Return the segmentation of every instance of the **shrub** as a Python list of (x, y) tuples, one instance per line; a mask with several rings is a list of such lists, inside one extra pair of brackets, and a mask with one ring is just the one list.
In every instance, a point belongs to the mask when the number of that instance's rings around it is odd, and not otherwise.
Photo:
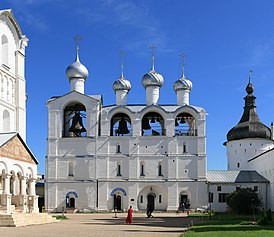
[(233, 212), (237, 214), (253, 214), (257, 212), (262, 204), (261, 200), (259, 196), (256, 192), (249, 188), (242, 188), (240, 189), (235, 191), (229, 194), (227, 198), (227, 203), (229, 207), (232, 211)]

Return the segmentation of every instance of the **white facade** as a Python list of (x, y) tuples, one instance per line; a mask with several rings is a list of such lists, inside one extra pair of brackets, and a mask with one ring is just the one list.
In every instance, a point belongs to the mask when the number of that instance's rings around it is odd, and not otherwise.
[[(274, 146), (274, 142), (273, 140), (258, 138), (246, 138), (244, 139), (243, 139), (227, 142), (226, 146), (227, 148), (227, 152), (228, 170), (248, 170), (250, 169), (250, 165), (247, 161), (273, 148)], [(257, 169), (252, 168), (256, 171)]]
[(35, 193), (35, 182), (37, 178), (37, 161), (25, 143), (26, 139), (26, 115), (25, 60), (25, 48), (27, 45), (28, 39), (23, 35), (17, 22), (13, 15), (11, 10), (0, 10), (0, 101), (0, 212), (8, 213), (17, 212), (38, 212), (38, 208), (37, 197)]
[(272, 149), (268, 151), (263, 153), (259, 155), (248, 161), (249, 167), (249, 169), (256, 169), (258, 173), (265, 177), (265, 178), (269, 180), (270, 184), (268, 185), (267, 194), (267, 207), (271, 209), (272, 210), (274, 210), (274, 162), (273, 163), (274, 155), (274, 150)]
[(210, 200), (208, 207), (212, 210), (216, 210), (220, 212), (225, 212), (229, 210), (229, 208), (224, 197), (224, 195), (234, 192), (236, 189), (241, 188), (249, 188), (253, 190), (255, 189), (261, 198), (262, 198), (263, 206), (265, 209), (267, 206), (267, 188), (268, 184), (266, 183), (236, 183), (238, 184), (232, 183), (211, 183), (208, 188), (208, 192), (211, 193), (212, 197), (212, 203)]
[(18, 132), (25, 142), (26, 139), (26, 98), (25, 63), (25, 47), (27, 46), (28, 40), (22, 33), (18, 24), (12, 14), (11, 10), (2, 10), (0, 13), (0, 30), (1, 28), (0, 37), (0, 89), (0, 132), (11, 132), (15, 131)]
[[(45, 206), (48, 211), (60, 211), (64, 208), (71, 208), (103, 211), (112, 210), (125, 210), (131, 205), (136, 210), (146, 210), (148, 203), (154, 205), (155, 210), (178, 210), (183, 201), (189, 203), (191, 208), (196, 208), (201, 205), (207, 205), (206, 164), (206, 136), (205, 125), (206, 115), (205, 110), (199, 107), (189, 105), (128, 105), (119, 103), (121, 99), (115, 100), (118, 105), (110, 106), (103, 106), (101, 96), (90, 96), (72, 91), (63, 96), (52, 98), (47, 102), (48, 112), (48, 130), (46, 168), (46, 202)], [(73, 126), (78, 127), (81, 123), (85, 129), (81, 134), (73, 133)], [(82, 115), (76, 126), (75, 119), (77, 113)], [(125, 88), (116, 84), (117, 91)], [(158, 76), (157, 72), (152, 72)]]

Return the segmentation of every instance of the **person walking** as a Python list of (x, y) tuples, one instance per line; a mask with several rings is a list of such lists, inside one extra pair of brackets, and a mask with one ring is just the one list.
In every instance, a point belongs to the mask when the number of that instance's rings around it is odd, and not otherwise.
[(127, 224), (131, 224), (132, 223), (133, 215), (132, 216), (133, 213), (132, 206), (130, 206), (127, 213), (126, 222)]

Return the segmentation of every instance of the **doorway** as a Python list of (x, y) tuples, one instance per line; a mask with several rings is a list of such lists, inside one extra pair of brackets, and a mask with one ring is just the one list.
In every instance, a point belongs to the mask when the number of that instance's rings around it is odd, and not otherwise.
[(122, 210), (121, 195), (118, 195), (114, 194), (114, 211), (116, 208), (117, 211), (121, 211)]
[(190, 207), (189, 198), (188, 200), (188, 195), (184, 194), (181, 194), (180, 197), (180, 210), (181, 208), (186, 209), (184, 208), (188, 209)]
[(155, 208), (155, 194), (148, 194), (147, 199), (147, 204), (150, 208), (153, 212)]
[(75, 199), (76, 198), (73, 197), (69, 198), (69, 206), (67, 207), (71, 208), (75, 208)]

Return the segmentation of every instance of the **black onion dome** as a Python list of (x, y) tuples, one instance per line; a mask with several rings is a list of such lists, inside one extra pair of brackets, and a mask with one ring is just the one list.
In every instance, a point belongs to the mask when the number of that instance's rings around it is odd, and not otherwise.
[(269, 128), (261, 122), (257, 114), (256, 110), (255, 101), (256, 97), (252, 94), (254, 90), (254, 88), (251, 82), (249, 82), (246, 88), (246, 92), (249, 94), (244, 98), (245, 101), (245, 105), (243, 114), (238, 124), (230, 130), (227, 134), (227, 140), (229, 141), (242, 139), (247, 138), (258, 138), (271, 139), (271, 132), (270, 128)]

